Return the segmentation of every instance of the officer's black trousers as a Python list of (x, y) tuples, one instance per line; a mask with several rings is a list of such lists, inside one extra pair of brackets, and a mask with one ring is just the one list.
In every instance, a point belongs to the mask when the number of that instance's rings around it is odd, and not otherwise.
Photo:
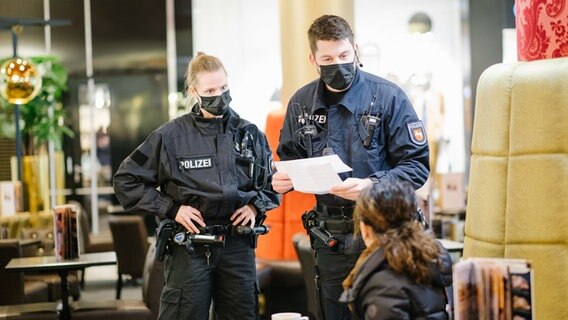
[(352, 319), (347, 305), (338, 301), (343, 291), (342, 283), (354, 266), (360, 254), (365, 247), (363, 242), (360, 236), (354, 239), (352, 234), (333, 234), (338, 241), (335, 248), (330, 249), (319, 240), (315, 240), (314, 245), (316, 252), (316, 262), (320, 277), (320, 301), (325, 320)]
[(207, 320), (212, 298), (214, 302), (217, 319), (257, 319), (258, 309), (255, 258), (254, 250), (250, 247), (250, 237), (244, 236), (242, 237), (227, 237), (224, 248), (210, 248), (211, 255), (208, 266), (204, 247), (196, 246), (196, 252), (193, 256), (189, 254), (184, 246), (175, 245), (172, 253), (165, 258), (165, 286), (162, 292), (159, 319), (164, 320), (180, 319), (187, 320)]

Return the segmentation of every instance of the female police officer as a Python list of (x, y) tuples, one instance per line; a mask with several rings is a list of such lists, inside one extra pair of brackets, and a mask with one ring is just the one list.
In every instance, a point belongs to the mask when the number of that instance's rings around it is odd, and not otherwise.
[[(165, 261), (165, 286), (162, 293), (159, 319), (207, 319), (210, 303), (213, 298), (218, 319), (257, 319), (257, 294), (253, 237), (235, 235), (234, 228), (239, 225), (253, 225), (266, 211), (279, 205), (280, 198), (271, 188), (271, 154), (265, 137), (256, 126), (242, 119), (228, 106), (231, 100), (225, 69), (218, 58), (200, 53), (188, 65), (186, 82), (189, 94), (198, 101), (191, 112), (165, 124), (155, 131), (131, 154), (122, 163), (114, 178), (114, 187), (117, 197), (127, 211), (140, 211), (175, 220), (183, 231), (174, 243), (170, 243)], [(191, 235), (201, 234), (225, 237), (224, 247), (187, 245)]]
[[(277, 152), (282, 160), (289, 160), (319, 156), (334, 153), (353, 169), (352, 173), (342, 174), (343, 182), (331, 189), (330, 194), (317, 195), (317, 205), (313, 213), (305, 216), (310, 230), (320, 227), (320, 236), (325, 230), (338, 241), (314, 241), (320, 284), (320, 300), (326, 320), (350, 318), (348, 308), (337, 301), (343, 290), (341, 283), (352, 268), (363, 247), (361, 240), (353, 241), (351, 234), (353, 230), (352, 214), (354, 203), (362, 190), (373, 182), (378, 183), (385, 180), (398, 180), (409, 181), (416, 189), (425, 183), (429, 172), (429, 153), (424, 129), (408, 99), (399, 87), (383, 79), (360, 70), (353, 33), (347, 22), (339, 16), (325, 15), (315, 20), (308, 31), (308, 38), (311, 50), (310, 61), (321, 77), (299, 89), (290, 100), (281, 133)], [(276, 172), (273, 179), (273, 189), (281, 193), (289, 191), (293, 187), (288, 175)], [(318, 233), (310, 232), (312, 236)]]

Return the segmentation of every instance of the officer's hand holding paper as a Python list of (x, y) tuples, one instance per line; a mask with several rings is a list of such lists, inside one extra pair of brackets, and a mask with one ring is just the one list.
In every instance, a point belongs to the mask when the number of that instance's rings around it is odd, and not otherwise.
[(288, 174), (296, 191), (307, 193), (320, 194), (325, 194), (329, 193), (332, 187), (342, 182), (338, 174), (353, 170), (348, 166), (336, 155), (327, 156), (276, 162), (275, 164), (278, 171)]

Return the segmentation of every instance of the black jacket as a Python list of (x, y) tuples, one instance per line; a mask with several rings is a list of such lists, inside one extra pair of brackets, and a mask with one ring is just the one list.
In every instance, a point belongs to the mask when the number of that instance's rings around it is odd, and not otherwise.
[[(325, 147), (331, 148), (353, 171), (339, 174), (343, 180), (350, 177), (359, 178), (371, 177), (379, 181), (386, 180), (410, 181), (416, 189), (424, 184), (429, 174), (429, 150), (423, 127), (410, 102), (402, 90), (393, 83), (358, 69), (351, 87), (337, 104), (326, 106), (324, 99), (325, 91), (323, 82), (319, 79), (315, 80), (298, 90), (289, 101), (285, 119), (280, 135), (280, 140), (277, 152), (282, 161), (307, 158), (306, 145), (302, 141), (300, 133), (305, 124), (313, 124), (318, 131), (311, 140), (313, 156), (322, 156)], [(364, 147), (364, 141), (370, 134), (363, 122), (363, 118), (369, 113), (380, 118), (378, 126), (372, 133), (371, 143), (368, 147)], [(329, 195), (316, 195), (318, 203), (336, 206), (348, 205), (351, 201)], [(415, 135), (419, 135), (419, 141)]]
[[(131, 154), (123, 161), (114, 177), (114, 189), (118, 199), (127, 211), (135, 211), (154, 214), (162, 218), (168, 217), (174, 218), (180, 205), (190, 205), (201, 212), (207, 224), (230, 223), (229, 217), (239, 208), (247, 204), (253, 204), (261, 214), (278, 206), (280, 202), (280, 196), (270, 188), (272, 174), (269, 170), (272, 156), (264, 134), (254, 125), (239, 117), (231, 108), (223, 118), (206, 119), (193, 113), (189, 113), (168, 122), (155, 131)], [(250, 162), (246, 157), (246, 153), (253, 156), (257, 164), (256, 171), (261, 172), (260, 167), (267, 169), (267, 182), (261, 190), (254, 189), (254, 181), (250, 174)], [(263, 179), (258, 178), (255, 185), (260, 185)], [(240, 152), (246, 146), (248, 151)]]
[(445, 311), (446, 299), (444, 288), (452, 284), (452, 266), (451, 259), (447, 251), (442, 248), (444, 253), (439, 260), (438, 264), (432, 264), (431, 271), (432, 283), (428, 285), (422, 285), (415, 282), (406, 276), (396, 272), (390, 267), (385, 258), (383, 249), (379, 249), (367, 258), (356, 277), (352, 288), (344, 291), (340, 299), (343, 302), (351, 303), (353, 319), (377, 320), (384, 319), (449, 319)]

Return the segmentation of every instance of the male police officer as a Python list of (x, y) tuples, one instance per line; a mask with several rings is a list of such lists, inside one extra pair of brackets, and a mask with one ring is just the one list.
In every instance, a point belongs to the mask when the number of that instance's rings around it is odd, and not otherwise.
[[(270, 173), (271, 154), (265, 137), (256, 126), (240, 118), (229, 106), (231, 100), (224, 67), (216, 57), (199, 53), (188, 66), (187, 79), (188, 91), (198, 102), (191, 112), (167, 123), (152, 133), (121, 165), (114, 178), (114, 184), (116, 195), (126, 210), (151, 213), (163, 219), (168, 218), (177, 221), (178, 231), (169, 246), (165, 262), (165, 286), (162, 292), (159, 318), (167, 320), (176, 319), (207, 319), (211, 299), (214, 299), (217, 319), (257, 319), (258, 311), (254, 248), (255, 238), (250, 235), (235, 235), (235, 230), (242, 230), (244, 225), (254, 226), (266, 211), (279, 205), (280, 196), (270, 189)], [(224, 238), (224, 247), (216, 247)]]
[[(325, 319), (350, 319), (346, 306), (338, 302), (342, 289), (341, 283), (352, 268), (364, 245), (360, 239), (353, 239), (352, 210), (356, 199), (364, 187), (386, 180), (402, 180), (411, 182), (416, 189), (423, 185), (429, 175), (429, 153), (424, 129), (406, 95), (394, 84), (357, 68), (358, 60), (357, 49), (351, 28), (345, 20), (337, 16), (325, 15), (315, 20), (308, 31), (308, 35), (311, 52), (310, 61), (320, 74), (320, 78), (299, 89), (290, 100), (277, 151), (282, 160), (287, 160), (336, 154), (354, 171), (342, 175), (343, 182), (331, 189), (330, 194), (318, 195), (315, 211), (304, 215), (304, 224), (311, 232), (313, 246), (315, 250), (320, 283), (319, 296)], [(288, 176), (283, 173), (275, 173), (272, 183), (274, 190), (281, 193), (291, 190), (293, 186)]]

